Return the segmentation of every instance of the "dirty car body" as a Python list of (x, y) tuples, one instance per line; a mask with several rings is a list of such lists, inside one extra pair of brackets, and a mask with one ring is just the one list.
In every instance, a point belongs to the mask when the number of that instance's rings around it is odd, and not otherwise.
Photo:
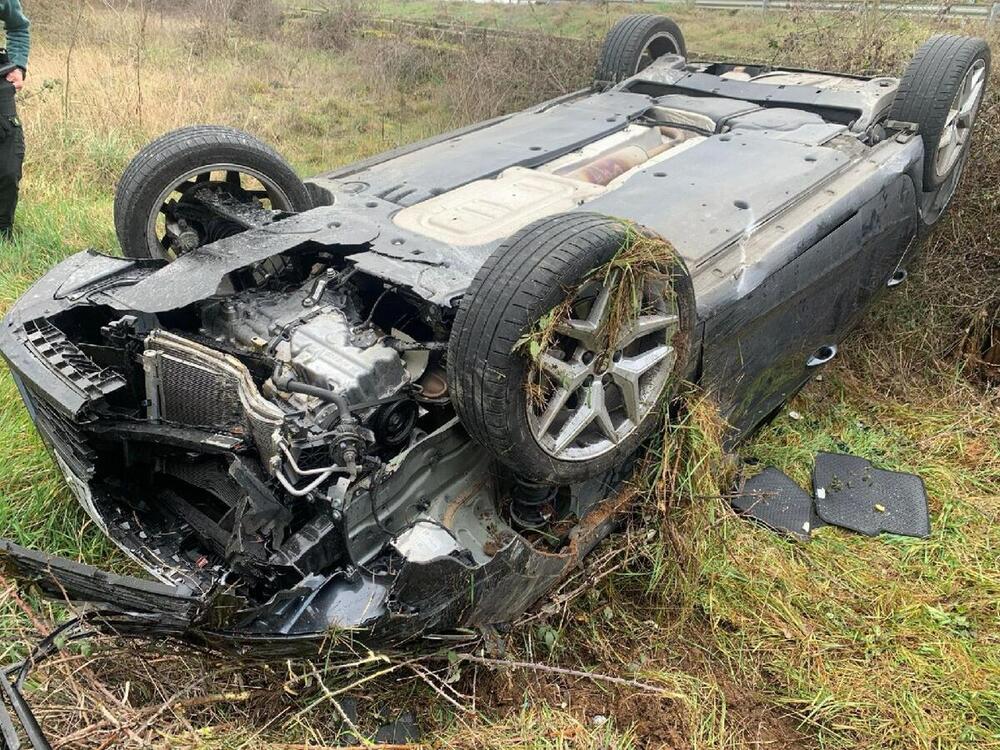
[(388, 153), (306, 181), (317, 206), (205, 245), (168, 263), (80, 252), (54, 267), (11, 309), (0, 330), (0, 347), (37, 427), (76, 497), (96, 525), (158, 582), (118, 577), (3, 542), (0, 554), (8, 570), (59, 597), (95, 603), (118, 615), (117, 630), (178, 636), (197, 642), (291, 653), (312, 650), (332, 633), (350, 630), (371, 641), (397, 641), (510, 621), (546, 593), (612, 529), (630, 462), (593, 479), (555, 489), (563, 515), (577, 522), (553, 544), (542, 544), (510, 520), (510, 503), (538, 491), (469, 436), (451, 406), (443, 360), (454, 314), (478, 269), (506, 238), (532, 221), (557, 212), (592, 211), (632, 221), (670, 241), (689, 272), (697, 312), (684, 375), (713, 396), (737, 438), (767, 420), (832, 354), (870, 302), (902, 277), (916, 239), (949, 199), (955, 183), (927, 192), (921, 179), (924, 145), (906, 124), (887, 121), (898, 80), (690, 62), (667, 54), (617, 85), (584, 91)]

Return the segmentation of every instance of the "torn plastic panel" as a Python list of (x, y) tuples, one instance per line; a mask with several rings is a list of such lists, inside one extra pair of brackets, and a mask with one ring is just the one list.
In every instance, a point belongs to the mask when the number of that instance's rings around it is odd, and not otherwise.
[[(141, 628), (217, 645), (249, 638), (279, 637), (308, 651), (335, 630), (365, 630), (373, 640), (402, 640), (456, 627), (470, 627), (511, 619), (533, 602), (579, 561), (612, 526), (616, 504), (609, 496), (625, 470), (566, 490), (564, 516), (582, 519), (556, 548), (533, 545), (511, 527), (498, 510), (502, 488), (483, 450), (469, 441), (454, 420), (416, 454), (401, 462), (383, 486), (393, 503), (361, 495), (351, 526), (360, 530), (348, 548), (355, 563), (328, 575), (307, 573), (300, 581), (255, 606), (228, 584), (231, 575), (204, 576), (195, 562), (180, 559), (151, 561), (146, 555), (142, 529), (126, 529), (105, 514), (99, 518), (117, 544), (169, 584), (113, 575), (95, 568), (26, 549), (8, 541), (0, 542), (0, 561), (10, 577), (40, 586), (49, 596), (109, 606), (142, 616)], [(427, 507), (415, 514), (407, 504), (424, 497), (432, 499)], [(393, 477), (411, 492), (394, 493)], [(469, 467), (451, 474), (449, 462)], [(101, 513), (90, 498), (90, 509)]]

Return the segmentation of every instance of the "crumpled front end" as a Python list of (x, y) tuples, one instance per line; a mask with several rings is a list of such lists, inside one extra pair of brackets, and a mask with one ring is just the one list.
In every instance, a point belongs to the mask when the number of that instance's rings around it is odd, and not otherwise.
[[(224, 274), (224, 292), (165, 310), (162, 297), (140, 305), (134, 290), (162, 273), (178, 279), (179, 266), (80, 253), (57, 266), (14, 306), (2, 325), (0, 344), (29, 411), (73, 493), (97, 526), (157, 581), (126, 579), (3, 543), (0, 559), (11, 576), (36, 584), (53, 597), (93, 603), (98, 610), (115, 612), (118, 631), (171, 636), (227, 649), (253, 643), (255, 654), (309, 652), (335, 632), (350, 631), (371, 641), (400, 641), (428, 634), (510, 620), (543, 595), (610, 530), (614, 515), (610, 495), (624, 472), (540, 493), (501, 468), (466, 433), (449, 406), (435, 335), (433, 313), (404, 298), (373, 304), (364, 282), (345, 284), (350, 248), (286, 238), (271, 229), (269, 241), (278, 243), (267, 262)], [(509, 507), (528, 497), (567, 518), (566, 532), (543, 543), (511, 522)], [(347, 403), (324, 399), (324, 387)]]

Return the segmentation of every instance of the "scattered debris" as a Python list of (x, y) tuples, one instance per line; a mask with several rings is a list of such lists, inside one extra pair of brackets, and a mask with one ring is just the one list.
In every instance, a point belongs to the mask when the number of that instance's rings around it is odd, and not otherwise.
[(742, 516), (750, 518), (775, 531), (786, 533), (802, 541), (809, 541), (812, 530), (823, 524), (814, 510), (813, 498), (784, 473), (773, 467), (768, 467), (762, 472), (746, 480), (742, 491), (732, 501), (733, 508)]
[(849, 455), (820, 452), (817, 456), (813, 477), (814, 496), (810, 495), (785, 474), (772, 466), (747, 480), (730, 504), (737, 513), (760, 523), (775, 531), (786, 533), (802, 541), (809, 541), (812, 530), (825, 525), (833, 525), (874, 536), (882, 532), (925, 538), (931, 534), (926, 491), (921, 477), (911, 474), (878, 469), (865, 459)]
[(931, 534), (926, 491), (922, 479), (913, 474), (876, 469), (867, 459), (843, 454), (819, 453), (813, 473), (813, 483), (816, 494), (816, 511), (825, 522), (873, 536), (882, 532), (924, 538)]
[(382, 726), (377, 732), (374, 740), (375, 744), (389, 744), (398, 745), (420, 741), (421, 734), (412, 713), (407, 711), (400, 714), (392, 721)]

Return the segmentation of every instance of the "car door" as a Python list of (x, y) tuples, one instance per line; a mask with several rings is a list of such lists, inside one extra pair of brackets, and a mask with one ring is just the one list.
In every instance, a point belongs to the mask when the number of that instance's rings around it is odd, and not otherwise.
[(916, 231), (915, 195), (911, 179), (901, 174), (889, 182), (884, 189), (781, 268), (777, 269), (747, 294), (720, 307), (717, 314), (706, 321), (702, 383), (718, 400), (722, 414), (739, 433), (745, 433), (764, 421), (808, 380), (816, 367), (832, 359), (840, 342), (892, 275)]

